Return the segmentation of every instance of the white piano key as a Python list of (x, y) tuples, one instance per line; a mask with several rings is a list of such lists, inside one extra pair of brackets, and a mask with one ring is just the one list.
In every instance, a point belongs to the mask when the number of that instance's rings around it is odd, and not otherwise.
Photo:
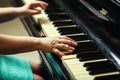
[(38, 24), (39, 22), (42, 27), (43, 33), (44, 31), (46, 35), (49, 36), (60, 36), (60, 34), (58, 32), (56, 26), (55, 28), (52, 22), (51, 22), (47, 16), (47, 13), (46, 15), (44, 11), (39, 15), (35, 15), (38, 17), (33, 17), (38, 19)]
[(76, 57), (75, 53), (74, 55), (70, 54), (71, 55), (66, 55), (61, 58), (62, 59), (64, 60), (69, 59), (75, 59)]
[(61, 28), (65, 28), (72, 27), (76, 27), (76, 25), (69, 25), (65, 26), (57, 26), (55, 27)]
[[(90, 72), (86, 71), (86, 68), (82, 66), (86, 63), (84, 62), (80, 62), (79, 59), (67, 59), (69, 60), (64, 60), (65, 64), (66, 64), (70, 71), (70, 73), (71, 71), (74, 76), (75, 76), (76, 80), (84, 79), (85, 80), (94, 80), (95, 77), (97, 77), (109, 75), (120, 74), (119, 72), (111, 72), (99, 74), (93, 75), (89, 75), (89, 73)], [(102, 61), (100, 60), (93, 60), (96, 61)], [(104, 60), (106, 59), (101, 59)]]

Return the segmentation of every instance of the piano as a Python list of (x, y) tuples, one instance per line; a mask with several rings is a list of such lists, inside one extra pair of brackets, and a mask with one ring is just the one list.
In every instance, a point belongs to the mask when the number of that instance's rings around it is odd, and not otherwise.
[[(39, 37), (56, 36), (62, 35), (63, 36), (67, 36), (73, 39), (77, 42), (78, 42), (78, 46), (74, 48), (76, 49), (70, 54), (69, 53), (65, 53), (66, 55), (61, 58), (55, 55), (48, 52), (46, 52), (38, 51), (40, 55), (40, 58), (42, 61), (41, 65), (44, 73), (45, 80), (120, 80), (120, 14), (120, 0), (42, 0), (48, 3), (49, 5), (46, 10), (43, 10), (41, 14), (35, 15), (33, 16), (21, 17), (21, 20), (24, 24), (31, 36)], [(33, 0), (14, 0), (15, 5), (17, 6), (21, 6)]]

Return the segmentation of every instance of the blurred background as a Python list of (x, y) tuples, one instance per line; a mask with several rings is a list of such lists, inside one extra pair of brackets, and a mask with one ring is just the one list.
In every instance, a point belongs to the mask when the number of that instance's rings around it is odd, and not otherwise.
[[(0, 34), (14, 35), (17, 36), (29, 36), (29, 35), (26, 29), (20, 19), (21, 18), (16, 18), (14, 19), (13, 19), (9, 21), (2, 23), (0, 23)], [(19, 53), (14, 55), (19, 56), (25, 58), (29, 60), (31, 60), (35, 62), (40, 63), (40, 60), (39, 55), (37, 51), (31, 51), (33, 52), (28, 52), (20, 54), (22, 53)], [(13, 6), (11, 3), (12, 0), (0, 0), (0, 7), (8, 7)]]

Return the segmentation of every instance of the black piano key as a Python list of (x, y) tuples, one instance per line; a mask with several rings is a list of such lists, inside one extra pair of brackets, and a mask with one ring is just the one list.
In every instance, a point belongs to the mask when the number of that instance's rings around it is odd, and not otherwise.
[(56, 26), (66, 26), (70, 25), (74, 25), (76, 24), (72, 21), (60, 21), (58, 22), (54, 22), (52, 23)]
[(84, 66), (86, 66), (86, 70), (90, 72), (88, 73), (92, 75), (98, 74), (110, 72), (114, 72), (117, 71), (112, 64), (108, 61), (101, 61), (99, 62), (95, 62), (85, 63)]
[(81, 53), (85, 52), (96, 51), (96, 49), (95, 45), (91, 42), (80, 42), (80, 44), (79, 42), (77, 46), (76, 46), (74, 51), (72, 52), (75, 53)]
[(110, 75), (97, 77), (93, 80), (120, 80), (120, 74), (115, 74), (117, 75), (113, 74), (115, 75)]
[(59, 15), (67, 15), (67, 13), (66, 12), (61, 10), (59, 10), (52, 12), (51, 14), (51, 12), (47, 15), (52, 16), (53, 16), (56, 15), (54, 16)]
[(51, 21), (56, 21), (69, 19), (71, 18), (67, 15), (69, 14), (63, 13), (59, 13), (57, 14), (49, 14), (48, 16)]
[(53, 6), (49, 6), (51, 7), (47, 7), (45, 10), (45, 11), (49, 16), (49, 14), (53, 14), (57, 13), (66, 12), (61, 8), (57, 8)]
[(71, 36), (66, 36), (69, 37), (74, 40), (76, 41), (87, 40), (89, 39), (84, 35), (75, 35)]
[[(92, 75), (100, 74), (112, 72), (118, 71), (116, 69), (108, 66), (105, 67), (102, 67), (98, 69), (94, 69), (90, 70), (89, 74)], [(101, 68), (102, 68), (102, 69), (101, 70)]]
[(63, 35), (72, 34), (76, 34), (81, 33), (81, 30), (76, 27), (67, 27), (63, 28), (59, 28), (57, 29), (60, 34)]
[(80, 61), (85, 61), (94, 60), (101, 59), (105, 59), (105, 56), (103, 55), (99, 52), (89, 52), (87, 53), (88, 54), (84, 53), (81, 55), (78, 54), (77, 57), (78, 57)]
[(93, 66), (104, 64), (109, 64), (111, 63), (107, 60), (105, 61), (93, 62), (86, 63), (83, 65), (84, 67)]
[(94, 66), (87, 66), (86, 69), (88, 71), (97, 71), (102, 70), (106, 70), (106, 68), (113, 69), (114, 69), (113, 66), (111, 68), (110, 64), (107, 64), (103, 63), (105, 64), (100, 64), (98, 65), (94, 64)]

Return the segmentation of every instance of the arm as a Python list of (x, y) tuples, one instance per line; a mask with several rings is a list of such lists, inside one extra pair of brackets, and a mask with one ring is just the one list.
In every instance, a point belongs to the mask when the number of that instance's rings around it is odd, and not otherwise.
[(3, 22), (8, 21), (16, 17), (18, 14), (17, 10), (19, 10), (17, 8), (13, 7), (6, 7), (4, 8), (0, 8), (0, 22)]
[(77, 43), (71, 39), (67, 37), (62, 36), (58, 37), (53, 37), (41, 38), (21, 36), (13, 36), (0, 34), (0, 53), (6, 54), (10, 53), (9, 54), (21, 53), (35, 50), (40, 50), (54, 53), (60, 56), (61, 56), (65, 55), (60, 51), (63, 50), (74, 50), (74, 47), (72, 47), (77, 45)]
[(33, 15), (41, 13), (41, 10), (36, 8), (38, 7), (42, 7), (40, 8), (45, 9), (48, 5), (48, 4), (42, 1), (34, 1), (32, 2), (27, 4), (21, 7), (10, 7), (0, 8), (0, 22), (3, 22), (11, 19), (18, 16), (29, 15)]

